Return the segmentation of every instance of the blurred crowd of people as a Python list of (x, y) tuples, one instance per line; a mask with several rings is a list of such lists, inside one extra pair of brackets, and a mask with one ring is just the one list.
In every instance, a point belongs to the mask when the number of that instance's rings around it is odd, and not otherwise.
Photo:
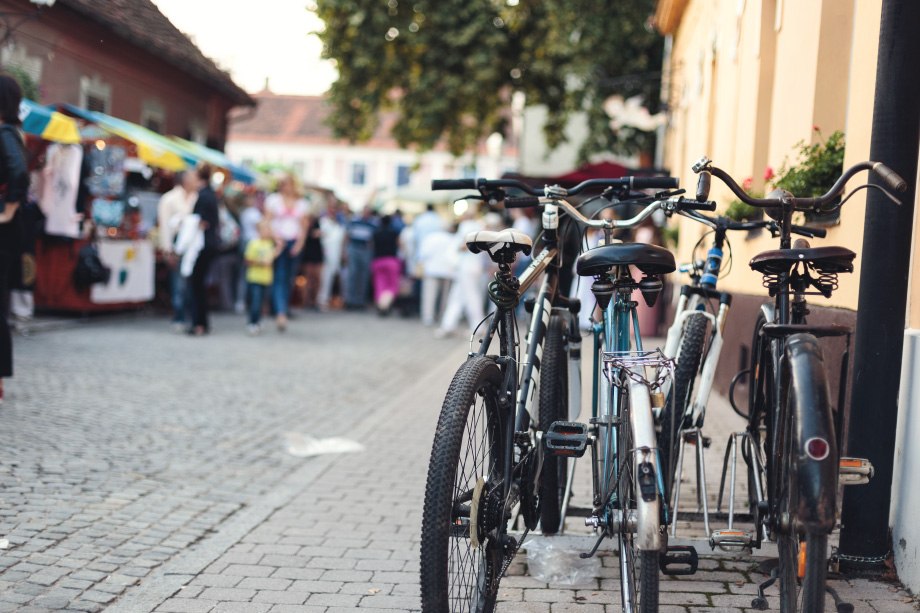
[(354, 311), (375, 310), (381, 317), (396, 312), (405, 317), (418, 317), (441, 338), (456, 333), (464, 320), (471, 333), (485, 317), (487, 277), (492, 273), (492, 263), (485, 254), (472, 254), (466, 249), (464, 237), (471, 231), (514, 227), (534, 236), (536, 223), (526, 212), (516, 211), (512, 220), (495, 213), (480, 214), (472, 207), (457, 218), (452, 211), (439, 211), (431, 204), (411, 219), (399, 211), (383, 214), (367, 206), (355, 213), (331, 192), (300, 189), (292, 175), (282, 175), (272, 193), (243, 192), (231, 197), (213, 192), (208, 169), (200, 168), (177, 177), (174, 188), (163, 196), (159, 204), (159, 249), (166, 264), (173, 328), (197, 336), (209, 333), (208, 307), (213, 305), (245, 314), (246, 332), (257, 336), (263, 329), (265, 316), (271, 317), (278, 332), (286, 331), (292, 306), (318, 312), (341, 309)]

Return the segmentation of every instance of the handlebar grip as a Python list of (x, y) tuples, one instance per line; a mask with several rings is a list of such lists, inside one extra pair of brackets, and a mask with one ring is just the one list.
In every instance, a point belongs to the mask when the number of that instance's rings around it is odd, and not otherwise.
[(887, 185), (892, 189), (899, 192), (905, 192), (907, 189), (907, 183), (897, 173), (882, 163), (877, 163), (874, 168), (876, 172)]
[(433, 191), (444, 190), (477, 189), (477, 179), (436, 179), (431, 181), (431, 188)]
[(670, 189), (677, 188), (680, 180), (676, 177), (632, 177), (630, 188), (635, 189)]
[(504, 200), (505, 209), (514, 208), (525, 208), (539, 206), (540, 202), (538, 197), (534, 196), (526, 196), (522, 197), (506, 197)]
[(696, 199), (700, 201), (708, 201), (711, 185), (711, 173), (707, 171), (703, 171), (699, 173), (696, 194)]
[(825, 238), (828, 232), (825, 229), (809, 227), (804, 226), (792, 225), (790, 229), (794, 233), (796, 233), (810, 237)]
[(692, 210), (715, 211), (717, 206), (715, 201), (699, 201), (687, 199), (681, 199), (678, 203), (678, 208), (686, 210)]

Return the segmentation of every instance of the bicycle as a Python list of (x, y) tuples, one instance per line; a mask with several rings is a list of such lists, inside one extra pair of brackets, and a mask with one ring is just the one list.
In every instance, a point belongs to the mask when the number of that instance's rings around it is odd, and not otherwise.
[(808, 324), (806, 294), (830, 297), (837, 286), (838, 273), (852, 272), (855, 253), (843, 247), (811, 247), (805, 239), (792, 240), (794, 212), (840, 207), (859, 189), (877, 188), (898, 204), (897, 198), (883, 187), (868, 182), (837, 203), (847, 182), (858, 172), (872, 169), (892, 191), (905, 191), (905, 181), (882, 163), (862, 162), (847, 169), (825, 195), (802, 199), (782, 190), (768, 197), (752, 198), (729, 175), (704, 157), (693, 166), (694, 173), (718, 177), (743, 203), (764, 208), (779, 226), (780, 249), (763, 252), (751, 258), (750, 267), (764, 276), (763, 283), (773, 301), (763, 306), (754, 327), (746, 443), (751, 509), (756, 530), (750, 544), (759, 548), (765, 535), (777, 543), (779, 558), (778, 568), (758, 588), (758, 595), (751, 603), (756, 610), (768, 608), (763, 590), (779, 580), (781, 612), (823, 613), (826, 591), (839, 600), (826, 585), (828, 536), (836, 525), (838, 484), (872, 476), (866, 460), (839, 458), (831, 398), (819, 338), (850, 336), (849, 326)]
[[(580, 334), (576, 319), (581, 303), (558, 292), (563, 246), (558, 240), (560, 211), (581, 227), (612, 229), (636, 225), (663, 206), (677, 207), (676, 200), (655, 200), (632, 220), (589, 220), (565, 199), (592, 187), (605, 187), (627, 192), (631, 189), (675, 187), (676, 181), (670, 178), (626, 178), (586, 181), (569, 190), (553, 187), (537, 191), (515, 180), (450, 180), (433, 182), (432, 189), (476, 189), (489, 204), (504, 202), (506, 207), (543, 206), (543, 248), (518, 279), (510, 273), (516, 252), (529, 253), (531, 242), (513, 231), (479, 232), (466, 237), (471, 251), (488, 253), (499, 268), (488, 290), (495, 307), (484, 338), (453, 379), (440, 414), (431, 456), (422, 525), (421, 570), (422, 608), (427, 612), (494, 610), (499, 581), (527, 534), (542, 520), (544, 532), (553, 534), (564, 519), (561, 508), (566, 503), (565, 464), (557, 459), (582, 455), (590, 442), (593, 453), (602, 439), (605, 452), (593, 464), (596, 488), (601, 473), (608, 478), (598, 492), (595, 525), (604, 529), (602, 536), (620, 536), (625, 610), (657, 611), (657, 576), (660, 541), (660, 491), (655, 474), (654, 433), (647, 384), (627, 380), (632, 372), (620, 366), (604, 369), (617, 380), (615, 413), (602, 412), (590, 437), (584, 424), (569, 422), (568, 410), (580, 408)], [(579, 256), (578, 272), (596, 277), (597, 294), (612, 317), (606, 324), (610, 350), (629, 348), (629, 316), (635, 321), (635, 303), (628, 300), (632, 290), (643, 287), (656, 296), (661, 287), (660, 275), (673, 269), (673, 256), (663, 249), (646, 245), (608, 245)], [(522, 294), (544, 274), (533, 306), (523, 363), (516, 355), (515, 309)], [(518, 540), (508, 533), (514, 506), (524, 523), (524, 535)], [(629, 277), (628, 264), (636, 264), (648, 272), (644, 287)], [(506, 197), (504, 189), (513, 188), (531, 195), (519, 198)], [(642, 592), (632, 571), (641, 558)], [(487, 353), (497, 334), (500, 354)], [(630, 411), (626, 393), (631, 392), (635, 409)], [(633, 454), (642, 455), (642, 463), (634, 463)], [(633, 428), (615, 427), (628, 422)]]
[[(728, 231), (747, 232), (766, 229), (775, 237), (779, 236), (779, 226), (774, 220), (739, 221), (722, 216), (711, 217), (694, 210), (686, 210), (679, 213), (711, 229), (699, 239), (691, 253), (695, 255), (707, 237), (712, 236), (712, 243), (704, 259), (692, 259), (689, 264), (681, 265), (677, 270), (690, 276), (690, 283), (682, 284), (673, 322), (667, 332), (664, 354), (676, 359), (674, 382), (666, 382), (665, 393), (669, 395), (661, 413), (658, 444), (665, 472), (665, 489), (671, 497), (675, 520), (680, 498), (680, 485), (677, 481), (682, 470), (684, 444), (690, 442), (696, 449), (698, 496), (702, 510), (705, 532), (713, 547), (748, 546), (744, 533), (733, 528), (734, 509), (730, 507), (727, 530), (710, 531), (703, 452), (709, 441), (702, 433), (708, 401), (724, 341), (723, 333), (732, 301), (731, 293), (717, 288), (726, 261), (731, 269), (731, 246), (727, 238)], [(826, 236), (825, 230), (794, 225), (791, 231), (812, 238)], [(709, 200), (709, 185), (703, 174), (695, 195), (697, 201)], [(676, 536), (677, 522), (673, 521), (671, 536)]]

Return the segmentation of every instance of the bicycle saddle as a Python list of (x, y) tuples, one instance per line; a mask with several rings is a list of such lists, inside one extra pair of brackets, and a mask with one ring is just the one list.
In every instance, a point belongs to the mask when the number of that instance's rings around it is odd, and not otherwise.
[(655, 245), (640, 243), (621, 243), (600, 246), (582, 253), (576, 260), (576, 272), (582, 276), (596, 276), (606, 274), (613, 266), (634, 265), (645, 275), (659, 275), (672, 272), (676, 269), (676, 265), (673, 254), (666, 249)]
[(532, 239), (525, 233), (512, 229), (506, 229), (499, 231), (490, 231), (486, 230), (471, 232), (465, 236), (465, 241), (468, 249), (473, 253), (486, 252), (490, 254), (494, 254), (504, 249), (510, 249), (512, 253), (522, 252), (526, 255), (530, 254), (532, 247)]
[(821, 274), (834, 274), (842, 272), (853, 272), (853, 266), (852, 262), (856, 254), (850, 250), (842, 247), (827, 246), (825, 247), (783, 249), (766, 251), (754, 256), (750, 262), (750, 266), (753, 270), (766, 274), (779, 274), (787, 272), (800, 262), (808, 264)]

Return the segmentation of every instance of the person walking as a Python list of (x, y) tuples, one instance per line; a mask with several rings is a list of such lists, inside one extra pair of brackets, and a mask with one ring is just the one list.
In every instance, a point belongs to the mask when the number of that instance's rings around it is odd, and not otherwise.
[(274, 238), (271, 226), (266, 219), (257, 224), (258, 235), (246, 244), (244, 256), (246, 270), (247, 288), (249, 305), (247, 330), (250, 335), (257, 335), (261, 330), (261, 316), (265, 297), (272, 285), (273, 279), (273, 263), (285, 246)]
[(291, 292), (296, 265), (306, 238), (308, 207), (307, 203), (299, 194), (292, 174), (286, 174), (280, 180), (277, 191), (266, 198), (265, 205), (265, 215), (271, 224), (274, 237), (284, 245), (274, 263), (272, 290), (272, 303), (278, 330), (282, 332), (287, 328)]
[(242, 264), (239, 271), (237, 292), (237, 301), (233, 309), (239, 314), (246, 312), (246, 302), (248, 293), (247, 268), (245, 261), (245, 250), (249, 242), (259, 237), (258, 225), (264, 217), (255, 194), (251, 193), (244, 193), (244, 206), (240, 214), (240, 257)]
[[(324, 263), (322, 271), (320, 289), (317, 298), (320, 311), (327, 311), (330, 307), (330, 302), (336, 279), (341, 280), (340, 272), (343, 258), (343, 249), (346, 231), (343, 222), (344, 217), (340, 210), (340, 205), (334, 196), (330, 196), (326, 210), (319, 220)], [(343, 286), (340, 281), (340, 292)]]
[(210, 332), (208, 310), (207, 276), (214, 259), (219, 252), (220, 241), (219, 236), (219, 206), (217, 196), (210, 184), (212, 170), (210, 166), (205, 164), (198, 167), (195, 172), (198, 182), (198, 197), (192, 213), (198, 216), (201, 230), (203, 234), (203, 246), (197, 256), (190, 278), (192, 298), (192, 321), (188, 333), (195, 336), (202, 336)]
[(22, 265), (15, 257), (14, 247), (16, 243), (18, 226), (14, 221), (20, 205), (26, 201), (30, 182), (23, 141), (20, 131), (19, 107), (22, 97), (20, 86), (12, 76), (0, 72), (0, 182), (6, 186), (0, 205), (0, 404), (4, 396), (3, 380), (13, 376), (12, 336), (8, 321), (10, 302), (10, 279), (13, 266)]
[(184, 330), (187, 307), (186, 292), (186, 279), (181, 275), (178, 256), (175, 249), (175, 238), (183, 219), (191, 213), (198, 196), (197, 179), (193, 171), (178, 173), (175, 178), (176, 182), (173, 188), (162, 196), (158, 203), (157, 212), (159, 249), (168, 269), (168, 280), (173, 313), (171, 321), (174, 330), (180, 332)]
[(324, 264), (324, 255), (322, 243), (322, 232), (319, 215), (313, 214), (308, 217), (308, 228), (302, 255), (302, 266), (306, 282), (304, 303), (304, 307), (309, 310), (318, 310), (319, 306), (318, 299)]
[(374, 255), (372, 266), (375, 305), (380, 315), (388, 315), (399, 292), (402, 269), (402, 263), (398, 256), (399, 246), (399, 231), (393, 224), (393, 217), (385, 214), (381, 219), (380, 227), (376, 229), (373, 235), (373, 243)]
[(440, 319), (437, 315), (444, 310), (451, 282), (456, 273), (456, 269), (460, 254), (456, 248), (454, 233), (443, 229), (428, 234), (420, 244), (417, 260), (421, 273), (421, 313), (422, 323), (426, 326), (433, 326)]
[(408, 237), (406, 242), (407, 260), (407, 273), (413, 278), (413, 299), (425, 325), (430, 325), (434, 322), (426, 320), (423, 304), (423, 298), (424, 272), (421, 258), (422, 246), (428, 236), (434, 233), (445, 231), (445, 220), (435, 211), (433, 203), (427, 203), (425, 211), (414, 218), (404, 234)]
[(471, 334), (484, 317), (485, 288), (484, 277), (487, 260), (483, 254), (473, 254), (466, 247), (465, 237), (470, 233), (483, 230), (485, 225), (471, 212), (465, 215), (454, 236), (453, 247), (459, 254), (455, 277), (447, 299), (447, 305), (439, 328), (435, 333), (435, 337), (442, 338), (452, 335), (457, 329), (461, 318), (465, 315)]
[(347, 245), (347, 262), (345, 303), (346, 309), (355, 310), (363, 310), (366, 304), (370, 277), (370, 270), (373, 253), (373, 236), (376, 228), (371, 207), (365, 206), (360, 215), (354, 216), (348, 223), (346, 227)]

